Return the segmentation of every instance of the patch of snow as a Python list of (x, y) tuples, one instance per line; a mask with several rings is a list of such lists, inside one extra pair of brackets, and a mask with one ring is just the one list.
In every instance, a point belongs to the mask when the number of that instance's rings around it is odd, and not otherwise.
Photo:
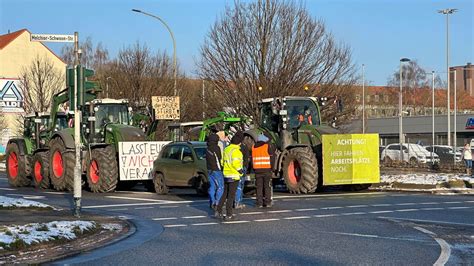
[(414, 173), (412, 174), (385, 174), (381, 175), (381, 182), (384, 183), (395, 183), (393, 182), (408, 184), (423, 184), (434, 185), (451, 181), (460, 180), (468, 181), (472, 181), (474, 179), (466, 175), (454, 174), (432, 173), (425, 173), (427, 174), (419, 173)]
[(55, 221), (47, 223), (33, 223), (19, 226), (19, 225), (0, 227), (0, 243), (8, 246), (12, 243), (18, 240), (22, 240), (29, 245), (35, 243), (45, 242), (59, 238), (63, 238), (71, 240), (77, 237), (76, 232), (78, 229), (82, 234), (82, 232), (96, 228), (96, 222), (76, 220), (78, 221)]
[(2, 196), (0, 196), (0, 207), (9, 208), (26, 208), (30, 207), (43, 208), (49, 208), (54, 209), (49, 205), (34, 201), (18, 198), (13, 198)]
[(103, 223), (105, 224), (101, 224), (102, 228), (106, 230), (113, 231), (119, 231), (123, 229), (123, 226), (121, 224), (109, 223)]

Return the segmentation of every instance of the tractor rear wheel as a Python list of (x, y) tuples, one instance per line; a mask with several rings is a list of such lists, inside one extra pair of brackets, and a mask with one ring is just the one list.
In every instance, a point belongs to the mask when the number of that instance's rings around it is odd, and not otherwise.
[(37, 152), (33, 157), (33, 171), (32, 177), (33, 183), (36, 188), (48, 189), (50, 185), (49, 168), (49, 153), (47, 152)]
[(286, 185), (289, 191), (292, 193), (300, 194), (313, 193), (316, 189), (318, 185), (318, 163), (316, 157), (311, 148), (307, 147), (298, 147), (290, 150), (285, 156), (283, 160), (283, 174)]
[(50, 160), (50, 180), (53, 186), (56, 190), (63, 191), (65, 190), (72, 191), (74, 186), (74, 175), (75, 157), (74, 151), (68, 151), (65, 146), (63, 142), (60, 138), (56, 138), (50, 141), (50, 152), (49, 156)]
[(6, 156), (6, 169), (8, 181), (11, 186), (18, 187), (29, 186), (31, 182), (27, 175), (27, 160), (26, 156), (21, 156), (20, 154), (18, 145), (15, 143), (11, 143), (7, 145)]
[(96, 148), (92, 150), (91, 154), (91, 158), (87, 167), (87, 180), (90, 190), (95, 193), (105, 193), (113, 191), (116, 189), (118, 181), (118, 169), (115, 150), (112, 146), (107, 146), (104, 148)]

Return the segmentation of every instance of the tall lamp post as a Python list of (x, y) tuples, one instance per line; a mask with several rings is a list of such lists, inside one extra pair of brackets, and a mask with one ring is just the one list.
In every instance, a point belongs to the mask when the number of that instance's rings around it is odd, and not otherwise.
[(401, 58), (400, 60), (399, 79), (400, 83), (399, 102), (399, 132), (400, 152), (400, 159), (403, 163), (403, 154), (402, 143), (404, 143), (403, 130), (403, 116), (402, 105), (403, 93), (402, 95), (403, 89), (402, 65), (404, 62), (408, 62), (411, 60), (407, 58)]
[(166, 24), (164, 20), (163, 20), (159, 17), (149, 13), (136, 9), (132, 9), (133, 12), (141, 13), (148, 16), (152, 17), (158, 20), (166, 27), (169, 32), (173, 42), (173, 55), (174, 75), (174, 96), (177, 96), (177, 70), (176, 51), (176, 43), (173, 32), (172, 31), (170, 27)]
[(451, 130), (450, 117), (451, 113), (450, 108), (450, 86), (449, 55), (449, 15), (452, 14), (458, 10), (456, 9), (446, 8), (448, 9), (438, 10), (438, 13), (446, 15), (446, 57), (447, 79), (447, 107), (448, 113), (447, 111), (448, 117), (447, 116), (448, 127), (447, 138), (448, 146), (451, 146)]
[(362, 64), (362, 100), (362, 133), (365, 134), (365, 75), (365, 66), (366, 65)]

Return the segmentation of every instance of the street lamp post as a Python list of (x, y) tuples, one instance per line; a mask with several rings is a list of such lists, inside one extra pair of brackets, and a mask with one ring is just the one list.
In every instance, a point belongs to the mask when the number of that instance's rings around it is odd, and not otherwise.
[(456, 156), (457, 138), (457, 83), (457, 73), (455, 69), (454, 71), (454, 133), (453, 140), (454, 146), (453, 150), (454, 156), (453, 154), (454, 165), (456, 165)]
[(446, 57), (447, 79), (447, 102), (448, 118), (447, 123), (448, 121), (448, 127), (447, 138), (448, 146), (451, 146), (451, 134), (450, 113), (450, 86), (449, 55), (449, 15), (452, 14), (458, 10), (456, 9), (446, 8), (448, 9), (438, 10), (438, 14), (439, 13), (446, 15)]
[(402, 143), (404, 143), (403, 130), (403, 119), (402, 102), (403, 96), (402, 94), (403, 90), (403, 86), (402, 67), (402, 63), (404, 62), (408, 62), (411, 60), (407, 58), (401, 58), (400, 61), (399, 77), (400, 83), (399, 102), (399, 132), (400, 152), (400, 159), (403, 163), (403, 154)]
[(166, 24), (164, 20), (157, 16), (137, 9), (132, 9), (133, 12), (141, 13), (148, 16), (152, 17), (160, 21), (166, 28), (169, 32), (173, 42), (173, 55), (174, 75), (174, 96), (177, 96), (177, 69), (176, 50), (176, 43), (173, 32), (172, 31), (170, 27)]
[(363, 89), (362, 96), (362, 133), (365, 134), (365, 75), (365, 66), (366, 65), (362, 64), (362, 91)]
[(434, 95), (435, 93), (435, 71), (432, 71), (432, 141), (431, 156), (432, 164), (434, 164), (433, 156), (435, 141), (435, 121), (434, 117), (435, 99)]

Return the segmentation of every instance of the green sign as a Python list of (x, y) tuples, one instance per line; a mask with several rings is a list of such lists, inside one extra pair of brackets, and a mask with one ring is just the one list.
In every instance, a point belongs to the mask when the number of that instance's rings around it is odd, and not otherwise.
[(335, 135), (322, 135), (323, 145), (323, 185), (361, 184), (380, 183), (379, 153), (379, 134), (337, 134)]

